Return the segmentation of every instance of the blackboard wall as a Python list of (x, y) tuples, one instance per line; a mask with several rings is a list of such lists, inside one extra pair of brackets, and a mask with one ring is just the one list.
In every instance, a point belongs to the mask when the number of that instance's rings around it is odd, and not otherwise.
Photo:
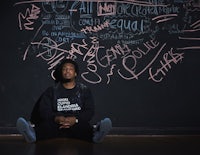
[(196, 0), (165, 0), (131, 1), (126, 0), (122, 1), (85, 0), (79, 1), (16, 1), (2, 2), (1, 7), (1, 22), (0, 29), (1, 33), (0, 82), (0, 127), (14, 127), (17, 117), (22, 116), (29, 119), (32, 108), (34, 104), (42, 92), (49, 86), (54, 84), (52, 73), (54, 72), (54, 66), (63, 59), (68, 58), (73, 58), (79, 63), (81, 72), (78, 79), (89, 86), (92, 90), (94, 94), (96, 103), (96, 113), (93, 122), (99, 121), (102, 117), (109, 117), (113, 120), (113, 127), (137, 129), (160, 128), (167, 129), (171, 128), (188, 129), (192, 129), (196, 130), (200, 128), (200, 100), (199, 96), (200, 82), (199, 83), (200, 75), (199, 70), (200, 62), (200, 1)]

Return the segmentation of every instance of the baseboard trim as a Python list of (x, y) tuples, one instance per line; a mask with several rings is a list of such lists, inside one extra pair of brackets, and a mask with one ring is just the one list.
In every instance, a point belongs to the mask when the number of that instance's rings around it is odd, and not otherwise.
[(183, 134), (185, 135), (190, 134), (188, 135), (196, 134), (200, 134), (200, 127), (113, 127), (111, 134), (115, 134), (132, 135), (179, 135)]
[[(179, 135), (183, 134), (184, 135), (200, 135), (200, 127), (113, 127), (110, 133), (110, 135)], [(19, 133), (16, 128), (17, 127), (0, 127), (0, 134), (19, 134)]]

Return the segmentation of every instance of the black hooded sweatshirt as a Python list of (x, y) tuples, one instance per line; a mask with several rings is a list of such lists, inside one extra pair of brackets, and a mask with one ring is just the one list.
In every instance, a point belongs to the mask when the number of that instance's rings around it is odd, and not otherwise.
[(54, 121), (55, 116), (74, 116), (80, 121), (85, 121), (89, 122), (92, 118), (94, 114), (94, 100), (91, 92), (89, 88), (85, 85), (81, 83), (77, 83), (75, 87), (71, 89), (65, 89), (61, 83), (57, 83), (56, 85), (48, 88), (41, 96), (35, 105), (32, 111), (30, 121), (36, 125), (43, 122), (44, 121)]

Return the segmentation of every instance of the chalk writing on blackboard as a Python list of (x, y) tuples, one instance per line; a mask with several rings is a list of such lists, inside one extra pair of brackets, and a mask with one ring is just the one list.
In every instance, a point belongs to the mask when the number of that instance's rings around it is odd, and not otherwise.
[[(150, 75), (149, 79), (151, 79), (156, 82), (161, 82), (164, 76), (166, 76), (166, 73), (172, 68), (172, 64), (176, 64), (181, 61), (182, 61), (183, 57), (183, 53), (174, 53), (173, 49), (171, 47), (170, 51), (169, 51), (163, 55), (163, 60), (160, 60), (160, 65), (162, 66), (158, 69), (156, 71), (153, 75), (152, 72), (152, 68), (149, 68), (149, 75)], [(157, 78), (158, 77), (160, 78)]]
[[(62, 60), (68, 58), (81, 61), (82, 65), (85, 66), (81, 73), (81, 78), (89, 83), (94, 84), (101, 83), (110, 84), (117, 76), (125, 80), (139, 80), (141, 76), (146, 76), (146, 79), (156, 82), (162, 82), (170, 71), (172, 67), (179, 64), (184, 61), (183, 52), (190, 50), (196, 50), (200, 49), (198, 36), (200, 29), (200, 20), (198, 15), (200, 11), (200, 3), (193, 0), (178, 0), (173, 3), (163, 0), (141, 1), (130, 0), (120, 1), (89, 0), (75, 1), (71, 0), (69, 1), (42, 1), (39, 0), (35, 1), (24, 1), (13, 4), (18, 11), (17, 21), (21, 35), (32, 31), (33, 37), (28, 39), (29, 43), (27, 47), (21, 47), (23, 54), (23, 61), (27, 61), (30, 56), (35, 55), (34, 59), (39, 59), (46, 62), (49, 71), (53, 78), (54, 67)], [(192, 44), (188, 45), (189, 40)]]
[[(35, 19), (36, 21), (39, 17), (40, 12), (40, 8), (33, 4), (32, 5), (30, 10), (28, 7), (25, 13), (25, 14), (20, 13), (18, 14), (19, 26), (20, 30), (24, 29), (23, 28), (27, 30), (32, 30), (34, 29), (33, 24)], [(22, 24), (23, 20), (25, 21), (24, 24)]]

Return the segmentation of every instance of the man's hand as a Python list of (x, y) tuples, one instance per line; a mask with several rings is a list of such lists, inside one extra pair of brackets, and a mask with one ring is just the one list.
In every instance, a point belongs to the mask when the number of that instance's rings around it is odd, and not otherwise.
[(60, 129), (65, 128), (69, 128), (75, 124), (76, 122), (76, 117), (72, 116), (72, 117), (57, 116), (55, 118), (55, 122), (61, 125), (60, 128)]

